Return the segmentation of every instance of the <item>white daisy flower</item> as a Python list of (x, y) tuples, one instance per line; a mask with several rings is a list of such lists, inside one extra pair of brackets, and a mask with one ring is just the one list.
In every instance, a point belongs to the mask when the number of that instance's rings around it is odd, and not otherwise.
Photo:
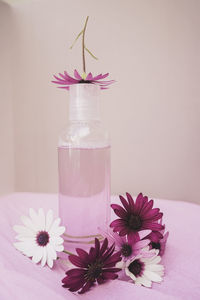
[(138, 285), (142, 285), (146, 287), (150, 287), (152, 286), (152, 282), (160, 282), (163, 280), (164, 270), (164, 266), (158, 263), (161, 261), (161, 257), (157, 255), (155, 255), (152, 257), (144, 257), (141, 253), (133, 258), (127, 261), (117, 263), (117, 267), (122, 268), (127, 276), (131, 278), (134, 282), (134, 283)]
[(21, 221), (23, 222), (24, 226), (20, 225), (16, 225), (12, 228), (19, 234), (15, 237), (19, 242), (14, 243), (15, 248), (21, 252), (28, 257), (32, 257), (32, 261), (35, 263), (41, 262), (42, 267), (46, 264), (51, 268), (53, 267), (53, 260), (57, 260), (57, 253), (55, 252), (60, 252), (64, 250), (63, 242), (64, 242), (63, 238), (59, 237), (65, 232), (65, 226), (59, 226), (60, 222), (60, 218), (53, 219), (53, 211), (49, 210), (45, 216), (44, 212), (42, 208), (39, 209), (37, 214), (34, 209), (30, 208), (29, 213), (30, 217), (24, 216), (21, 217)]

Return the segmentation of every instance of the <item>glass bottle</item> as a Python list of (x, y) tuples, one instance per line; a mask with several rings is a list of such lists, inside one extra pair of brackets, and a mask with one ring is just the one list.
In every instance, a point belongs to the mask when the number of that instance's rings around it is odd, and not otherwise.
[(59, 214), (62, 220), (62, 224), (66, 226), (67, 233), (71, 235), (89, 235), (98, 233), (98, 227), (101, 227), (108, 223), (110, 218), (110, 142), (108, 134), (102, 124), (100, 116), (100, 86), (87, 83), (81, 83), (70, 86), (69, 115), (69, 124), (67, 129), (59, 136), (58, 155), (59, 183)]

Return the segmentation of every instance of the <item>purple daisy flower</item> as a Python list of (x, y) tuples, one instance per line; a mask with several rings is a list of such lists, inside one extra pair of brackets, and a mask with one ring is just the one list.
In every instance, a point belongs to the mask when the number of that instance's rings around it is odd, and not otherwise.
[(120, 219), (114, 220), (110, 225), (113, 229), (114, 232), (119, 232), (120, 236), (130, 235), (139, 240), (139, 236), (138, 232), (142, 230), (147, 230), (147, 229), (155, 231), (160, 231), (163, 229), (163, 225), (159, 224), (158, 220), (162, 218), (163, 215), (158, 208), (152, 208), (155, 201), (151, 200), (149, 201), (147, 196), (143, 196), (141, 192), (137, 197), (135, 203), (132, 197), (128, 192), (126, 194), (128, 201), (121, 195), (119, 196), (123, 207), (116, 204), (112, 204), (111, 206), (115, 213)]
[(108, 241), (106, 237), (103, 242), (102, 246), (100, 248), (100, 244), (99, 239), (95, 238), (95, 247), (91, 247), (89, 253), (82, 249), (78, 248), (76, 249), (77, 255), (69, 255), (69, 259), (71, 263), (78, 267), (70, 270), (66, 272), (66, 277), (62, 280), (63, 284), (63, 287), (68, 288), (71, 292), (79, 291), (80, 294), (82, 294), (89, 290), (90, 287), (94, 285), (96, 281), (99, 285), (110, 279), (115, 280), (118, 276), (116, 273), (120, 271), (120, 268), (114, 268), (117, 262), (121, 261), (121, 253), (119, 252), (113, 254), (115, 249), (114, 244), (108, 248)]
[(96, 76), (93, 76), (91, 72), (87, 74), (85, 73), (82, 74), (82, 76), (79, 74), (77, 70), (74, 70), (74, 76), (75, 78), (72, 77), (65, 71), (64, 70), (64, 74), (59, 73), (59, 75), (60, 77), (53, 75), (56, 80), (51, 82), (61, 85), (59, 88), (63, 88), (69, 90), (70, 86), (71, 85), (83, 83), (96, 84), (98, 84), (99, 85), (101, 89), (107, 89), (109, 85), (115, 82), (114, 80), (104, 81), (101, 80), (105, 78), (110, 74), (108, 73), (104, 74), (100, 74)]
[[(165, 225), (163, 225), (163, 229), (161, 231), (157, 232), (152, 231), (147, 237), (151, 242), (150, 243), (150, 248), (153, 249), (158, 249), (159, 251), (159, 255), (162, 257), (165, 251), (166, 244), (169, 234), (169, 232), (166, 232), (164, 235), (165, 229)], [(161, 218), (160, 223), (162, 226), (162, 220)]]
[(109, 227), (106, 231), (99, 229), (101, 234), (105, 237), (107, 237), (109, 242), (115, 244), (116, 251), (120, 251), (122, 256), (123, 260), (126, 260), (138, 255), (142, 250), (144, 248), (148, 246), (151, 240), (147, 239), (143, 239), (150, 233), (150, 230), (143, 230), (139, 232), (139, 236), (140, 240), (134, 238), (136, 237), (132, 235), (126, 236), (119, 236), (118, 233), (114, 232)]

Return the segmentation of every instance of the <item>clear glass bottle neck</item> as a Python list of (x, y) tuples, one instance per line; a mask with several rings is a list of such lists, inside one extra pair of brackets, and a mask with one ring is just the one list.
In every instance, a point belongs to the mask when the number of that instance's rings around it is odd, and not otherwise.
[(69, 120), (72, 121), (83, 121), (87, 122), (92, 121), (100, 121), (100, 88), (98, 85), (90, 84), (84, 84), (80, 83), (82, 84), (75, 84), (70, 86), (70, 90), (69, 111)]

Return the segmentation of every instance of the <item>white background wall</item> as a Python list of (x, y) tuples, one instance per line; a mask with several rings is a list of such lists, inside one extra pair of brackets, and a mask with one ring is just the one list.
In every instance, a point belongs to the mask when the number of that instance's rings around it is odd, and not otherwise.
[[(15, 37), (11, 75), (8, 70), (9, 59), (2, 56), (3, 73), (1, 72), (6, 88), (1, 100), (1, 129), (7, 126), (7, 131), (4, 130), (2, 148), (8, 143), (8, 153), (4, 151), (1, 155), (1, 168), (0, 172), (3, 182), (2, 187), (7, 186), (4, 175), (13, 157), (10, 152), (13, 148), (12, 135), (10, 129), (12, 122), (10, 87), (10, 80), (12, 76), (12, 84), (14, 119), (15, 191), (57, 192), (57, 136), (67, 122), (67, 111), (68, 93), (58, 89), (50, 82), (53, 74), (66, 70), (72, 72), (75, 67), (82, 72), (80, 41), (71, 52), (69, 47), (82, 27), (86, 15), (90, 16), (86, 38), (87, 45), (100, 59), (96, 62), (87, 56), (87, 70), (95, 73), (110, 72), (110, 77), (118, 82), (107, 91), (102, 92), (102, 101), (103, 119), (112, 136), (112, 193), (122, 193), (126, 191), (136, 194), (141, 191), (148, 196), (189, 201), (200, 202), (200, 117), (200, 17), (200, 0), (127, 0), (123, 1), (89, 0), (36, 0), (34, 1), (16, 1), (12, 7), (13, 33)], [(0, 7), (4, 22), (9, 28), (9, 19), (5, 19), (6, 12)], [(11, 179), (11, 188), (13, 180), (11, 165), (8, 173)], [(1, 37), (5, 48), (5, 32)], [(5, 105), (4, 98), (8, 99)]]

